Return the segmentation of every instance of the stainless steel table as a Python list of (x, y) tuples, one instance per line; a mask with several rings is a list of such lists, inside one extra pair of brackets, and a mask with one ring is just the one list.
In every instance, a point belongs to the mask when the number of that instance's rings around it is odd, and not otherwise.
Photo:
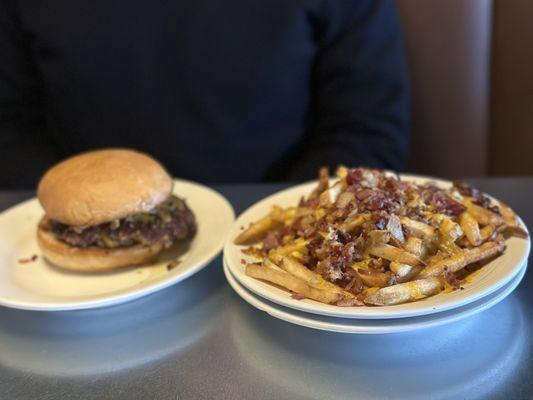
[[(371, 336), (328, 333), (297, 326), (275, 319), (251, 307), (237, 296), (226, 283), (219, 258), (201, 272), (178, 285), (128, 304), (90, 311), (43, 313), (0, 308), (0, 399), (349, 399), (533, 399), (533, 347), (532, 343), (533, 273), (529, 271), (518, 289), (504, 301), (486, 312), (457, 323), (410, 333)], [(473, 181), (480, 187), (512, 205), (530, 227), (533, 220), (533, 179), (489, 179)], [(222, 185), (215, 188), (228, 197), (238, 213), (258, 199), (283, 187), (279, 185)], [(0, 192), (0, 210), (32, 195), (27, 192)]]

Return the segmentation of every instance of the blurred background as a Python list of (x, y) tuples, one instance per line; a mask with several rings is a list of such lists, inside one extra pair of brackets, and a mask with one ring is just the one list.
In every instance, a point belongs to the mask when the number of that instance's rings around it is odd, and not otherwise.
[(405, 37), (412, 88), (412, 115), (413, 121), (411, 147), (408, 169), (416, 172), (446, 176), (533, 175), (533, 71), (533, 23), (533, 2), (529, 0), (396, 0)]

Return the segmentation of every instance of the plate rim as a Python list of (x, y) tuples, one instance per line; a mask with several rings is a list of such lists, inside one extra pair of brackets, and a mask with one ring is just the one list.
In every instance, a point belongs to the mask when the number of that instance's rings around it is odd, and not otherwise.
[[(522, 266), (527, 260), (530, 252), (531, 242), (530, 236), (524, 240), (526, 245), (519, 261), (511, 268), (509, 273), (487, 288), (465, 298), (452, 299), (441, 304), (401, 311), (400, 307), (396, 313), (394, 309), (403, 305), (393, 306), (360, 308), (362, 307), (339, 307), (318, 303), (311, 300), (299, 301), (291, 299), (288, 295), (284, 296), (261, 289), (268, 284), (246, 276), (240, 263), (233, 259), (228, 255), (241, 250), (241, 246), (234, 245), (232, 240), (239, 231), (239, 227), (246, 224), (241, 220), (255, 209), (269, 204), (274, 206), (276, 197), (285, 195), (289, 192), (300, 192), (311, 189), (317, 183), (316, 179), (283, 189), (263, 198), (251, 205), (244, 211), (238, 215), (228, 235), (224, 248), (224, 258), (228, 260), (228, 266), (238, 282), (254, 293), (274, 303), (301, 311), (327, 316), (334, 316), (344, 318), (373, 319), (396, 318), (406, 318), (436, 313), (459, 307), (478, 300), (493, 293), (511, 281), (520, 271)], [(443, 179), (411, 174), (400, 174), (401, 177), (408, 180), (431, 181), (435, 182), (439, 185), (450, 186), (451, 182)], [(527, 232), (527, 227), (518, 215), (519, 222)]]
[[(498, 304), (511, 294), (521, 283), (527, 270), (527, 263), (523, 264), (518, 274), (505, 286), (498, 289), (499, 293), (493, 293), (461, 307), (432, 314), (403, 318), (365, 319), (332, 317), (328, 316), (317, 316), (323, 319), (329, 319), (333, 321), (318, 321), (313, 318), (316, 314), (302, 312), (268, 301), (248, 290), (241, 284), (232, 273), (224, 258), (223, 262), (224, 274), (230, 286), (235, 292), (240, 297), (251, 306), (266, 313), (270, 316), (292, 324), (318, 330), (351, 334), (362, 334), (375, 335), (408, 332), (430, 328), (456, 322), (482, 312)], [(386, 325), (390, 320), (407, 321), (419, 319), (416, 325), (406, 323), (396, 326)], [(373, 328), (369, 326), (357, 326), (357, 320), (372, 324), (383, 322), (385, 325)], [(344, 320), (348, 324), (342, 324), (333, 320)], [(294, 311), (303, 315), (293, 315)], [(449, 314), (444, 316), (438, 314), (445, 314)]]
[[(172, 275), (165, 279), (151, 283), (143, 287), (125, 291), (118, 294), (104, 295), (96, 295), (91, 300), (76, 300), (61, 302), (39, 302), (23, 300), (18, 300), (12, 297), (5, 297), (0, 292), (0, 306), (15, 309), (46, 312), (96, 309), (120, 304), (147, 296), (178, 283), (190, 277), (200, 271), (212, 262), (219, 254), (223, 248), (226, 238), (227, 232), (221, 234), (217, 244), (210, 251), (205, 253), (197, 263), (179, 275)], [(197, 182), (184, 179), (173, 178), (174, 184), (181, 185), (189, 185), (195, 188), (209, 192), (211, 196), (218, 199), (231, 217), (232, 225), (235, 221), (235, 212), (232, 205), (225, 196), (212, 188)], [(0, 214), (11, 212), (18, 208), (28, 207), (29, 203), (39, 202), (35, 196), (5, 209)], [(181, 196), (186, 197), (186, 193), (182, 193)], [(229, 231), (231, 225), (226, 229)], [(13, 268), (9, 266), (5, 268)]]

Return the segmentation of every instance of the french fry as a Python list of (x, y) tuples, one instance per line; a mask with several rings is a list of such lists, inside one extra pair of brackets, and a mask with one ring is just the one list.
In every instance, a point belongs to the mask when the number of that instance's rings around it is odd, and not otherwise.
[(442, 217), (439, 228), (439, 239), (437, 244), (440, 249), (445, 252), (452, 254), (460, 252), (462, 250), (454, 242), (462, 236), (463, 236), (463, 232), (459, 224), (455, 223), (451, 219), (447, 217)]
[(506, 225), (503, 230), (503, 233), (509, 236), (514, 236), (522, 238), (527, 238), (528, 234), (526, 230), (520, 226), (516, 225), (514, 226)]
[(262, 238), (270, 231), (283, 224), (284, 217), (288, 212), (287, 210), (283, 210), (278, 207), (273, 207), (272, 211), (266, 216), (256, 222), (251, 224), (248, 228), (239, 234), (234, 240), (234, 244), (240, 245), (252, 243)]
[(476, 204), (473, 204), (469, 199), (464, 199), (460, 202), (467, 208), (467, 212), (474, 218), (475, 218), (478, 223), (482, 225), (500, 225), (503, 221), (502, 217), (501, 217), (495, 213), (488, 210)]
[(342, 165), (341, 165), (337, 167), (335, 174), (338, 178), (345, 179), (348, 174), (348, 169), (346, 166)]
[(322, 276), (311, 271), (292, 256), (281, 257), (280, 267), (287, 272), (296, 277), (304, 281), (311, 286), (320, 289), (332, 291), (341, 294), (346, 298), (353, 297), (353, 295), (330, 282), (326, 281)]
[(389, 218), (389, 220), (386, 226), (386, 229), (390, 234), (399, 244), (403, 244), (405, 241), (405, 236), (403, 232), (400, 219), (397, 215), (393, 214), (391, 214)]
[(323, 167), (319, 169), (319, 178), (317, 187), (316, 187), (310, 195), (310, 198), (314, 198), (319, 197), (319, 195), (329, 188), (329, 171), (327, 167)]
[(485, 242), (486, 241), (492, 236), (496, 229), (495, 226), (489, 225), (486, 226), (480, 229), (480, 235), (482, 242)]
[(327, 208), (333, 205), (337, 200), (342, 192), (343, 188), (341, 182), (337, 182), (332, 186), (327, 189), (320, 194), (319, 199), (319, 205), (322, 207)]
[(438, 276), (447, 271), (451, 272), (455, 272), (472, 263), (481, 261), (485, 259), (493, 257), (504, 251), (504, 244), (500, 242), (486, 242), (480, 246), (470, 249), (465, 250), (431, 264), (425, 268), (420, 272), (419, 276), (423, 278), (433, 276)]
[(429, 225), (422, 222), (418, 221), (405, 217), (401, 217), (400, 220), (403, 226), (407, 228), (416, 236), (424, 239), (431, 238), (435, 235), (435, 229)]
[(381, 288), (387, 286), (392, 276), (390, 273), (384, 273), (375, 271), (368, 269), (356, 269), (356, 271), (363, 282), (364, 282), (365, 286), (372, 287), (379, 287)]
[(482, 238), (477, 220), (471, 216), (468, 212), (463, 212), (459, 218), (460, 225), (466, 237), (470, 243), (474, 246), (478, 246), (482, 243)]
[(411, 265), (416, 266), (424, 265), (425, 264), (421, 259), (414, 255), (402, 249), (386, 244), (380, 244), (382, 245), (375, 246), (368, 249), (368, 253), (376, 257), (380, 257), (387, 260)]
[(285, 271), (281, 271), (273, 268), (267, 265), (251, 264), (247, 264), (245, 271), (246, 275), (254, 278), (259, 279), (273, 283), (308, 298), (324, 303), (330, 304), (342, 299), (344, 298), (341, 294), (332, 291), (319, 289), (312, 287), (302, 280), (293, 276)]
[(514, 212), (509, 206), (504, 203), (500, 201), (498, 205), (501, 214), (504, 222), (508, 225), (509, 225), (513, 226), (518, 224), (517, 216)]
[(503, 219), (506, 225), (504, 231), (511, 236), (515, 236), (523, 238), (526, 238), (528, 235), (527, 231), (520, 225), (517, 215), (514, 212), (509, 206), (502, 202), (499, 202), (499, 208)]
[(276, 264), (276, 263), (271, 260), (267, 258), (266, 258), (262, 261), (262, 265), (266, 267), (274, 269), (280, 271), (285, 271), (280, 267)]
[(412, 280), (419, 274), (423, 267), (409, 265), (396, 262), (391, 262), (389, 266), (390, 270), (396, 275), (396, 282), (401, 283)]
[(379, 289), (376, 293), (364, 299), (364, 302), (368, 304), (381, 306), (394, 305), (417, 300), (437, 294), (442, 290), (443, 285), (440, 279), (433, 277), (426, 278), (399, 284)]
[(273, 249), (269, 252), (269, 256), (276, 254), (282, 256), (290, 255), (295, 252), (306, 253), (307, 251), (306, 247), (309, 241), (302, 238), (299, 238), (281, 247), (275, 248), (277, 249)]
[(359, 227), (366, 221), (369, 219), (370, 215), (368, 214), (357, 214), (356, 216), (350, 217), (343, 222), (340, 226), (340, 229), (346, 232), (350, 233), (352, 232)]
[(422, 239), (419, 238), (414, 236), (409, 236), (404, 246), (405, 250), (410, 253), (420, 258), (421, 257), (423, 256), (423, 243)]
[(385, 230), (373, 230), (369, 232), (368, 231), (367, 245), (369, 248), (389, 243), (391, 236), (389, 232)]

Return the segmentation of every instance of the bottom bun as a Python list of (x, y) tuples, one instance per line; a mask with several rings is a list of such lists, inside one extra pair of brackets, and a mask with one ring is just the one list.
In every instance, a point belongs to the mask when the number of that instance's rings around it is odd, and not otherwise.
[(93, 272), (104, 271), (122, 267), (138, 265), (154, 260), (164, 248), (163, 243), (158, 243), (148, 246), (142, 245), (138, 245), (120, 248), (100, 248), (95, 246), (84, 248), (71, 246), (57, 239), (54, 234), (47, 229), (47, 225), (44, 217), (40, 223), (37, 230), (37, 241), (43, 255), (47, 260), (60, 267), (74, 271)]

